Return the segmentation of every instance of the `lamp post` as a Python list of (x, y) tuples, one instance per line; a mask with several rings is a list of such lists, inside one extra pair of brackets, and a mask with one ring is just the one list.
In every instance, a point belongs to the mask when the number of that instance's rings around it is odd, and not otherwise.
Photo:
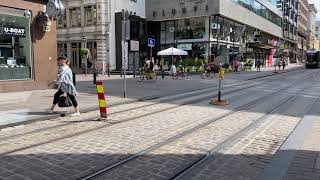
[(124, 98), (126, 98), (126, 91), (127, 87), (126, 78), (126, 71), (128, 67), (128, 44), (127, 40), (130, 40), (130, 22), (129, 17), (130, 15), (128, 11), (123, 9), (122, 12), (122, 48), (122, 69), (124, 72)]
[[(82, 37), (82, 39), (84, 42), (84, 49), (88, 48), (87, 47), (87, 38), (84, 34)], [(85, 76), (87, 76), (87, 57), (85, 57)]]

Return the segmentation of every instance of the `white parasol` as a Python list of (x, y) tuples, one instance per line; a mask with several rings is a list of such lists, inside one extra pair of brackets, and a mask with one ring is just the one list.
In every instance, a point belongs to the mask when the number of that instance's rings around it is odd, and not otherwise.
[(170, 56), (171, 54), (172, 58), (172, 65), (173, 63), (173, 56), (176, 55), (188, 55), (188, 52), (175, 48), (171, 47), (171, 48), (166, 49), (158, 52), (157, 55), (160, 56)]

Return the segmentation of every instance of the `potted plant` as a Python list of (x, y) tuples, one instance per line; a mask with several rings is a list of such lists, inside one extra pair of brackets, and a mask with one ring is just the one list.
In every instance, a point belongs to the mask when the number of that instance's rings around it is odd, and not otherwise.
[(87, 65), (87, 61), (89, 53), (89, 49), (85, 48), (80, 48), (80, 50), (79, 51), (82, 64), (83, 64)]
[(82, 58), (86, 58), (87, 57), (89, 53), (89, 49), (85, 48), (80, 48), (80, 57)]

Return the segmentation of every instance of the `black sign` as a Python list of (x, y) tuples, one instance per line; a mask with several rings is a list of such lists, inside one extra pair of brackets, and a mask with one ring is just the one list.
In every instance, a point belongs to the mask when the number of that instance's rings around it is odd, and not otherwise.
[(26, 32), (24, 27), (19, 27), (7, 26), (3, 26), (2, 29), (2, 34), (4, 35), (11, 36), (22, 37), (26, 37)]

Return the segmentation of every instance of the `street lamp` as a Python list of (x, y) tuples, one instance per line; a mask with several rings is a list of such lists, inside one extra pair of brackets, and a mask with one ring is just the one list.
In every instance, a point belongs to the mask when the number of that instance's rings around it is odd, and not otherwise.
[[(82, 39), (84, 42), (84, 48), (86, 51), (87, 47), (87, 37), (84, 35), (82, 35)], [(85, 66), (85, 76), (87, 76), (87, 57), (85, 57), (85, 62), (84, 60)]]

